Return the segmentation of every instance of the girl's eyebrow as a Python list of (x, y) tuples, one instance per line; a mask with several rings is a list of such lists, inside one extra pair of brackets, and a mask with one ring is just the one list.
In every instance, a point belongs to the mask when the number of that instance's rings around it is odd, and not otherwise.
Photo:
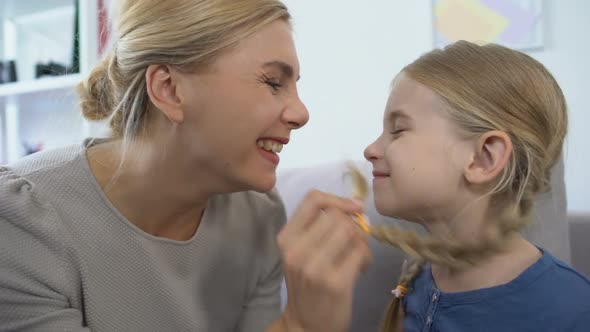
[(390, 121), (394, 121), (399, 118), (404, 118), (409, 120), (413, 120), (412, 117), (403, 110), (401, 109), (395, 109), (391, 111), (390, 111), (388, 115)]
[(411, 119), (412, 117), (405, 112), (404, 110), (400, 109), (394, 109), (393, 111), (389, 112), (390, 116), (390, 117), (394, 118), (395, 117), (399, 117)]

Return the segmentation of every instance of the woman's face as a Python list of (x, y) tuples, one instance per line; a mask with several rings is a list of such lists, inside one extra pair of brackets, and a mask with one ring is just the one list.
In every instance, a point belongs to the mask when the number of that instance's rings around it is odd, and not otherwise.
[(268, 191), (274, 187), (276, 179), (275, 171), (279, 162), (279, 153), (289, 141), (292, 130), (300, 128), (307, 123), (309, 116), (307, 109), (299, 98), (296, 83), (299, 77), (299, 65), (289, 24), (281, 20), (276, 20), (244, 39), (234, 48), (223, 54), (209, 67), (196, 73), (184, 73), (180, 75), (177, 91), (184, 115), (184, 121), (178, 127), (179, 138), (189, 165), (197, 171), (211, 174), (212, 180), (223, 184), (221, 190), (247, 190)]

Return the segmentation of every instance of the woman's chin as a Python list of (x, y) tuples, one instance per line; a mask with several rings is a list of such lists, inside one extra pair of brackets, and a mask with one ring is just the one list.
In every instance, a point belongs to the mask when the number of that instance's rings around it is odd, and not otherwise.
[(268, 192), (274, 189), (276, 184), (276, 174), (272, 174), (272, 176), (270, 175), (262, 177), (252, 184), (252, 186), (251, 190), (253, 190), (259, 192)]

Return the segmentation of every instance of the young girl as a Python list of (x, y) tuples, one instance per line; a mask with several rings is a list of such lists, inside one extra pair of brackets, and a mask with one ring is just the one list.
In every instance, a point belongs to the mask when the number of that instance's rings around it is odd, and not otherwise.
[(373, 188), (376, 207), (384, 215), (406, 219), (423, 225), (431, 235), (424, 237), (400, 230), (375, 227), (371, 229), (372, 236), (402, 249), (415, 259), (392, 292), (394, 297), (385, 318), (382, 331), (431, 331), (588, 331), (590, 327), (590, 281), (550, 253), (526, 241), (518, 232), (531, 220), (532, 203), (535, 195), (548, 189), (551, 168), (560, 157), (567, 128), (566, 104), (560, 87), (545, 67), (528, 55), (494, 44), (482, 46), (463, 41), (425, 55), (403, 69), (394, 81), (383, 119), (383, 132), (365, 151), (365, 156), (373, 165)]

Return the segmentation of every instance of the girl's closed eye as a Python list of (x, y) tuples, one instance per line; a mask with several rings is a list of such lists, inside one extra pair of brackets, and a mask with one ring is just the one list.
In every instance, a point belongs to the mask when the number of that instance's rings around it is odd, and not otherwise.
[(394, 128), (391, 132), (391, 133), (394, 137), (398, 137), (400, 135), (407, 130), (404, 128)]
[(411, 129), (412, 126), (410, 122), (407, 118), (408, 116), (403, 113), (399, 113), (403, 115), (394, 114), (391, 122), (389, 126), (390, 130), (390, 133), (394, 139), (396, 139), (400, 137), (403, 133)]

